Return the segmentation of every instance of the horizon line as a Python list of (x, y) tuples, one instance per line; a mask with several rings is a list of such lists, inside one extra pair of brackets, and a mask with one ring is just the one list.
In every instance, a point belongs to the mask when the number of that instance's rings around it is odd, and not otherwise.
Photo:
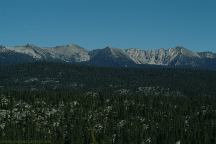
[(131, 49), (146, 50), (154, 50), (163, 49), (168, 50), (172, 48), (180, 48), (178, 47), (183, 48), (189, 50), (193, 52), (209, 52), (216, 53), (216, 51), (207, 50), (203, 51), (199, 51), (193, 50), (189, 48), (183, 46), (177, 45), (174, 47), (168, 47), (164, 48), (166, 47), (154, 48), (143, 48), (131, 47), (125, 48), (119, 47), (115, 47), (108, 45), (104, 47), (98, 48), (92, 48), (94, 49), (90, 48), (84, 47), (78, 44), (72, 43), (64, 44), (60, 44), (52, 46), (44, 46), (37, 44), (31, 43), (27, 43), (25, 44), (19, 44), (11, 46), (10, 44), (10, 46), (8, 45), (0, 44), (0, 47), (10, 48), (21, 47), (33, 46), (41, 48), (51, 48), (63, 46), (75, 46), (86, 49), (87, 50), (91, 50), (102, 49), (109, 48), (124, 49)]

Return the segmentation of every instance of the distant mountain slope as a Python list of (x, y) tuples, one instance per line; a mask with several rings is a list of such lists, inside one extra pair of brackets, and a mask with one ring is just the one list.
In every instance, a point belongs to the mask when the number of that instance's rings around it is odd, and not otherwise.
[(61, 60), (65, 62), (79, 62), (88, 61), (90, 58), (89, 54), (88, 56), (88, 51), (81, 47), (77, 45), (72, 44), (72, 45), (57, 46), (53, 48), (49, 48), (45, 49), (48, 50), (50, 54), (51, 54), (53, 58)]
[(4, 46), (0, 46), (0, 64), (13, 64), (22, 63), (26, 63), (35, 62), (35, 58), (34, 60), (31, 56), (24, 54), (15, 52), (15, 51), (8, 49)]
[(203, 58), (215, 59), (216, 57), (216, 53), (208, 52), (201, 52), (197, 54), (201, 55), (199, 56)]
[(127, 54), (124, 50), (120, 49), (113, 48), (107, 47), (106, 48), (98, 50), (95, 50), (89, 53), (91, 57), (90, 61), (88, 62), (91, 64), (102, 66), (126, 66), (124, 67), (130, 66), (135, 64), (135, 63)]
[(137, 64), (151, 64), (162, 65), (166, 65), (168, 60), (166, 55), (167, 51), (165, 49), (151, 50), (145, 51), (147, 50), (135, 49), (127, 49), (126, 52), (133, 61)]
[(29, 44), (22, 46), (9, 47), (9, 49), (15, 51), (15, 52), (24, 54), (28, 55), (37, 60), (50, 60), (52, 58), (51, 55), (47, 49), (43, 49), (37, 46)]
[(203, 67), (207, 68), (208, 67), (212, 67), (216, 68), (216, 64), (215, 66), (216, 60), (216, 54), (208, 52), (201, 52), (203, 53), (194, 52), (182, 47), (175, 47), (177, 48), (163, 49), (146, 50), (134, 49), (127, 49), (126, 51), (132, 60), (133, 59), (136, 64), (149, 64), (156, 65), (175, 66), (184, 66), (199, 67)]
[(107, 47), (103, 49), (97, 49), (89, 51), (86, 49), (74, 44), (68, 45), (58, 46), (50, 48), (43, 48), (33, 45), (28, 44), (23, 46), (8, 47), (2, 46), (0, 48), (0, 63), (25, 63), (39, 61), (53, 62), (74, 63), (81, 63), (100, 66), (130, 67), (138, 67), (136, 66), (142, 67), (142, 65), (172, 66), (191, 67), (216, 69), (216, 54), (212, 52), (194, 52), (190, 50), (183, 47), (179, 47), (166, 49), (163, 48), (159, 49), (146, 50), (140, 49), (123, 49), (113, 48)]
[(15, 52), (25, 54), (29, 56), (38, 61), (50, 61), (69, 62), (80, 62), (89, 60), (89, 58), (88, 51), (83, 48), (82, 48), (77, 45), (73, 45), (57, 46), (53, 48), (41, 48), (37, 46), (29, 44), (22, 46), (9, 47), (8, 49), (15, 51)]
[(164, 49), (160, 48), (162, 49), (147, 50), (133, 49), (127, 49), (126, 51), (131, 58), (132, 59), (138, 64), (147, 64), (164, 65), (181, 65), (180, 59), (181, 60), (183, 60), (183, 58), (190, 59), (190, 58), (194, 59), (199, 58), (201, 57), (196, 53), (182, 47), (175, 47), (177, 48)]

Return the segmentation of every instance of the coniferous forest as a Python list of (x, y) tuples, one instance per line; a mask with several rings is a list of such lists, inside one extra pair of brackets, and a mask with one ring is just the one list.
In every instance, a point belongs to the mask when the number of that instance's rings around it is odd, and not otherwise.
[(176, 144), (216, 144), (216, 72), (212, 71), (195, 69), (155, 67), (137, 68), (119, 68), (97, 67), (77, 65), (45, 63), (38, 63), (36, 64), (0, 65), (0, 143), (41, 143), (64, 144)]

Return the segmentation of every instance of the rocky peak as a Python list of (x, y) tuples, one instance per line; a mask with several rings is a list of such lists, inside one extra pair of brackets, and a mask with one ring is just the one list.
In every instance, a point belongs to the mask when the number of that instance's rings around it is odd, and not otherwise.
[(57, 58), (67, 62), (78, 62), (87, 61), (91, 58), (90, 57), (87, 50), (77, 45), (73, 44), (69, 44), (67, 45), (57, 46), (53, 48), (49, 49), (49, 50), (55, 58)]

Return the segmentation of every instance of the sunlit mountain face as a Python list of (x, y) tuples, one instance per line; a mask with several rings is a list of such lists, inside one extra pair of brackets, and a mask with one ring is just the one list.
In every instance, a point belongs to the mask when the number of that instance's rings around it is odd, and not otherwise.
[(147, 50), (130, 48), (132, 49), (123, 49), (107, 47), (102, 49), (89, 50), (74, 44), (58, 46), (54, 47), (47, 48), (39, 47), (35, 45), (27, 44), (28, 45), (10, 47), (0, 46), (0, 63), (25, 63), (42, 61), (45, 62), (51, 62), (74, 63), (79, 63), (91, 65), (104, 66), (127, 67), (133, 67), (145, 65), (166, 66), (174, 66), (172, 67), (181, 66), (203, 68), (211, 69), (216, 67), (216, 54), (212, 52), (195, 52), (190, 50), (183, 47), (179, 47), (166, 49), (163, 48), (159, 49), (155, 49)]

